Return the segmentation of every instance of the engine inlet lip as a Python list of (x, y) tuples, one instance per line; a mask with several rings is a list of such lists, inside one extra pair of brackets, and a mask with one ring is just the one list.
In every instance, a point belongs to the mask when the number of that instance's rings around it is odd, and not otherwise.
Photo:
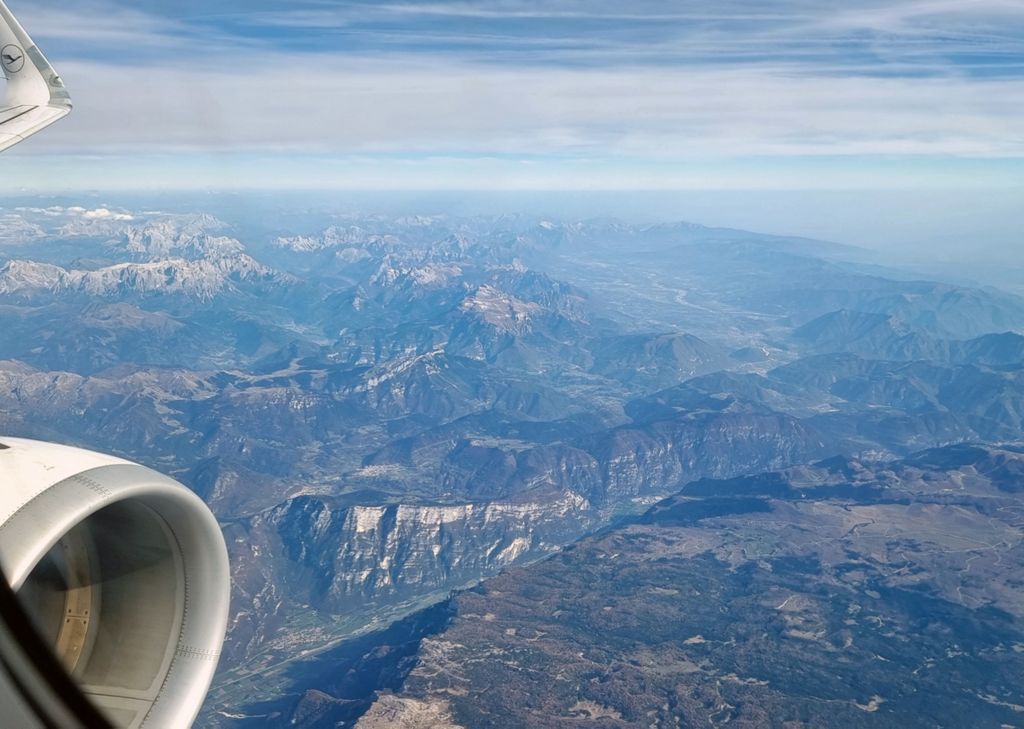
[(137, 464), (114, 462), (78, 472), (39, 492), (0, 523), (0, 566), (15, 590), (20, 588), (42, 559), (63, 536), (101, 510), (123, 501), (135, 501), (149, 508), (164, 521), (173, 536), (172, 542), (182, 562), (184, 606), (173, 655), (145, 721), (154, 726), (185, 726), (192, 721), (202, 705), (217, 664), (227, 624), (230, 585), (228, 559), (219, 524), (199, 497), (172, 479)]

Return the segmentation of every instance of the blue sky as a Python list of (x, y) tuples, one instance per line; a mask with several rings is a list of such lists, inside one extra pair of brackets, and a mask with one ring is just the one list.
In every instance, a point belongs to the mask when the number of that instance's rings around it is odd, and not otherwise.
[(709, 1), (503, 0), (471, 2), (377, 2), (233, 0), (8, 0), (10, 5), (65, 78), (77, 105), (72, 117), (6, 156), (5, 189), (88, 188), (592, 189), (723, 190), (1004, 190), (1024, 185), (1024, 0)]

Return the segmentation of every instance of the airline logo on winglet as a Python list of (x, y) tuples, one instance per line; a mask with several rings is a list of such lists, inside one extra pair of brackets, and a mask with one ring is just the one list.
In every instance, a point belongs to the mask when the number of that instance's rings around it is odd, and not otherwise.
[(18, 46), (14, 44), (9, 44), (0, 49), (0, 61), (7, 72), (12, 73), (17, 73), (24, 67), (25, 59), (24, 51)]

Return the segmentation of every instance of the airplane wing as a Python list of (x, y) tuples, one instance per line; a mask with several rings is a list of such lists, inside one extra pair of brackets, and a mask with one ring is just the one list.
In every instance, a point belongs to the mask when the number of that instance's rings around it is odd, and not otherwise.
[(68, 114), (72, 107), (70, 97), (61, 79), (4, 3), (0, 0), (0, 65), (7, 80), (6, 96), (0, 110), (0, 152), (20, 142)]

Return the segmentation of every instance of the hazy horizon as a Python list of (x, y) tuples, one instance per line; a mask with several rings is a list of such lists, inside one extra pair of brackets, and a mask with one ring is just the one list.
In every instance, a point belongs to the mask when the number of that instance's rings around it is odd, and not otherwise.
[(275, 209), (284, 214), (313, 211), (328, 216), (346, 213), (394, 213), (432, 215), (520, 214), (565, 219), (614, 218), (637, 224), (683, 222), (785, 236), (797, 236), (855, 246), (888, 254), (894, 261), (924, 263), (963, 263), (1020, 266), (1024, 211), (1015, 192), (938, 190), (934, 191), (774, 191), (752, 190), (720, 191), (470, 191), (358, 191), (336, 190), (296, 191), (84, 191), (53, 193), (22, 193), (6, 196), (0, 203), (3, 208), (40, 204), (84, 204), (127, 208), (179, 202), (183, 209), (193, 209), (197, 201), (208, 201), (212, 213), (226, 205), (243, 215), (249, 207), (254, 217), (264, 217)]
[(229, 0), (212, 12), (202, 3), (111, 0), (15, 0), (11, 6), (64, 77), (76, 105), (71, 117), (5, 156), (2, 190), (13, 196), (21, 191), (312, 190), (343, 196), (359, 191), (492, 191), (513, 208), (521, 196), (571, 198), (576, 189), (619, 211), (814, 237), (917, 255), (1006, 261), (1018, 251), (1023, 225), (1016, 201), (1024, 197), (1024, 46), (1024, 7), (999, 0), (960, 4), (931, 0), (873, 0), (856, 8), (833, 2), (731, 0), (728, 4), (640, 2), (625, 10), (611, 2), (496, 0), (442, 3), (298, 0), (285, 6), (265, 0)]

